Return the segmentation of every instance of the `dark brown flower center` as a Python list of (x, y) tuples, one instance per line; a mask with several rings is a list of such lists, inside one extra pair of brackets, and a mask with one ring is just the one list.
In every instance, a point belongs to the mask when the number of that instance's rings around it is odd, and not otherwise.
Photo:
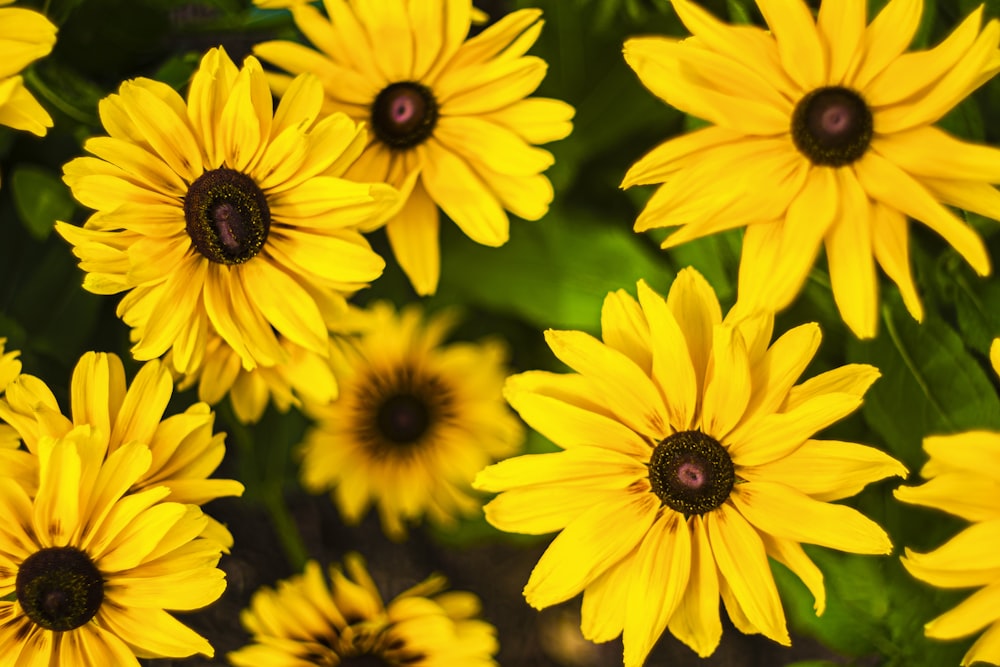
[(420, 397), (409, 393), (401, 393), (386, 397), (378, 408), (376, 415), (376, 421), (378, 430), (385, 439), (396, 444), (411, 444), (417, 441), (427, 432), (431, 419), (430, 409), (426, 401)]
[(794, 109), (792, 120), (792, 138), (796, 147), (815, 165), (839, 167), (852, 163), (864, 155), (868, 148), (873, 134), (873, 118), (871, 110), (857, 92), (843, 87), (824, 87), (812, 91), (803, 97)]
[(377, 655), (368, 654), (364, 655), (350, 656), (341, 658), (339, 667), (396, 667), (397, 663), (388, 661)]
[(394, 149), (409, 149), (421, 143), (431, 136), (438, 119), (438, 106), (432, 91), (427, 87), (415, 82), (397, 82), (386, 87), (377, 95), (371, 109), (371, 123), (374, 134), (383, 143)]
[(15, 581), (16, 597), (28, 618), (41, 627), (56, 632), (69, 631), (84, 625), (96, 615), (103, 601), (104, 579), (87, 554), (73, 547), (53, 547), (37, 551), (24, 560), (18, 569)]
[(722, 505), (729, 496), (735, 483), (735, 472), (732, 460), (723, 446), (713, 438), (699, 431), (682, 431), (669, 436), (657, 444), (648, 463), (648, 472), (652, 491), (659, 497), (663, 504), (686, 515), (699, 515), (713, 510)]
[(195, 248), (210, 261), (222, 264), (232, 265), (244, 263), (258, 254), (266, 241), (270, 226), (270, 212), (265, 195), (250, 177), (240, 172), (225, 167), (205, 172), (190, 185), (184, 203), (187, 232)]

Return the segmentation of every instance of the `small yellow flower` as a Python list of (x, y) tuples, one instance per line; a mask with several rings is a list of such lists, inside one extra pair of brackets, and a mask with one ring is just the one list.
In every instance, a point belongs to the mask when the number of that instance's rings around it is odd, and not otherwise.
[(346, 181), (342, 175), (366, 145), (364, 130), (342, 113), (320, 117), (323, 90), (318, 79), (308, 74), (296, 79), (275, 111), (260, 62), (250, 56), (239, 70), (220, 47), (207, 52), (190, 84), (187, 101), (167, 85), (147, 79), (129, 80), (99, 104), (102, 121), (110, 136), (88, 139), (84, 148), (97, 157), (76, 158), (64, 167), (64, 178), (80, 202), (96, 211), (81, 228), (60, 221), (56, 229), (71, 243), (85, 273), (84, 288), (99, 294), (125, 293), (117, 313), (132, 328), (133, 356), (144, 361), (169, 353), (175, 373), (198, 373), (210, 338), (219, 338), (231, 347), (246, 370), (288, 361), (278, 335), (322, 356), (328, 347), (327, 321), (337, 315), (347, 296), (379, 276), (385, 264), (356, 230), (389, 214), (400, 198), (387, 184)]
[(516, 457), (487, 468), (476, 477), (474, 488), (502, 492), (484, 508), (489, 522), (504, 531), (537, 534), (561, 531), (539, 560), (523, 592), (529, 604), (537, 608), (552, 606), (583, 592), (582, 625), (584, 637), (599, 643), (623, 634), (625, 667), (639, 667), (665, 628), (703, 657), (713, 653), (721, 638), (720, 595), (731, 620), (742, 633), (760, 633), (784, 645), (789, 643), (784, 614), (767, 558), (785, 564), (813, 593), (817, 614), (826, 606), (823, 576), (799, 544), (808, 543), (861, 554), (888, 554), (892, 544), (881, 528), (852, 508), (830, 502), (851, 496), (871, 482), (906, 472), (902, 465), (881, 451), (854, 443), (812, 439), (817, 432), (855, 411), (879, 371), (867, 365), (845, 365), (796, 384), (817, 350), (822, 335), (814, 323), (792, 329), (770, 344), (774, 317), (723, 318), (714, 291), (696, 270), (686, 269), (677, 275), (666, 300), (640, 281), (637, 300), (623, 291), (607, 295), (602, 313), (603, 342), (578, 331), (547, 331), (546, 338), (555, 355), (576, 373), (527, 372), (509, 378), (504, 394), (525, 421), (565, 451)]
[[(326, 18), (308, 3), (290, 7), (297, 25), (316, 50), (286, 40), (256, 45), (254, 53), (290, 73), (313, 72), (324, 82), (326, 111), (342, 111), (372, 129), (362, 157), (347, 173), (358, 180), (387, 182), (409, 193), (405, 205), (385, 226), (394, 255), (419, 295), (434, 294), (439, 280), (439, 208), (475, 242), (490, 246), (502, 246), (509, 238), (508, 211), (531, 221), (544, 217), (553, 198), (552, 185), (542, 173), (554, 162), (550, 153), (533, 145), (559, 140), (571, 133), (574, 108), (558, 100), (530, 97), (546, 75), (546, 62), (525, 54), (539, 36), (542, 25), (540, 9), (513, 11), (474, 37), (466, 39), (473, 18), (481, 16), (468, 0), (395, 0), (383, 3), (325, 0)], [(285, 91), (289, 77), (275, 75), (271, 82), (278, 91)]]
[(749, 311), (782, 309), (798, 294), (821, 246), (825, 248), (834, 298), (845, 322), (858, 337), (875, 336), (878, 310), (877, 263), (900, 290), (906, 307), (918, 321), (924, 314), (909, 267), (908, 217), (922, 222), (948, 242), (981, 276), (990, 272), (989, 254), (976, 232), (945, 205), (1000, 219), (1000, 196), (992, 185), (1000, 182), (1000, 149), (963, 142), (932, 125), (1000, 69), (1000, 23), (993, 18), (981, 29), (983, 6), (971, 13), (941, 44), (930, 50), (905, 53), (920, 22), (923, 0), (890, 0), (872, 22), (867, 25), (866, 0), (823, 0), (815, 20), (804, 0), (756, 0), (769, 28), (725, 25), (691, 0), (673, 0), (673, 7), (693, 38), (641, 37), (625, 42), (625, 58), (647, 87), (666, 102), (711, 125), (661, 144), (630, 168), (622, 185), (661, 184), (635, 223), (636, 230), (680, 226), (664, 243), (664, 248), (727, 229), (746, 227), (739, 273), (739, 298)]
[(346, 573), (338, 567), (330, 568), (329, 584), (315, 560), (307, 563), (304, 574), (280, 582), (275, 590), (266, 588), (255, 593), (250, 606), (240, 617), (255, 642), (227, 656), (236, 667), (284, 667), (290, 665), (405, 665), (409, 667), (497, 667), (492, 657), (498, 650), (494, 626), (476, 618), (481, 604), (476, 596), (465, 592), (443, 592), (445, 581), (440, 577), (432, 577), (402, 593), (386, 605), (358, 554), (348, 554), (344, 562)]
[[(0, 11), (0, 52), (3, 56), (0, 60), (0, 124), (42, 136), (53, 126), (52, 118), (25, 87), (21, 71), (32, 62), (47, 55), (55, 45), (57, 29), (45, 16), (31, 9), (14, 7), (2, 7)], [(10, 5), (13, 0), (4, 0), (0, 5)]]
[(326, 405), (309, 406), (309, 412), (317, 421), (301, 447), (303, 485), (314, 492), (330, 491), (346, 522), (360, 522), (372, 502), (376, 505), (386, 534), (397, 539), (405, 536), (405, 523), (427, 515), (434, 523), (447, 526), (459, 515), (477, 512), (481, 503), (471, 495), (470, 483), (477, 472), (492, 461), (515, 452), (523, 438), (523, 428), (504, 403), (501, 391), (505, 375), (506, 348), (497, 341), (443, 343), (454, 321), (442, 314), (424, 321), (419, 307), (410, 307), (397, 314), (390, 304), (380, 301), (363, 316), (369, 319), (361, 336), (343, 341), (343, 358), (333, 358), (340, 385), (340, 398)]
[[(938, 639), (955, 639), (982, 633), (962, 660), (962, 667), (980, 663), (1000, 664), (1000, 432), (974, 431), (952, 435), (927, 437), (923, 444), (929, 459), (920, 472), (927, 481), (918, 487), (901, 487), (895, 490), (895, 497), (904, 502), (935, 508), (967, 520), (973, 523), (936, 550), (919, 554), (907, 548), (901, 560), (906, 569), (917, 579), (942, 588), (980, 588), (963, 602), (925, 625), (925, 635)], [(994, 371), (1000, 375), (1000, 338), (991, 345), (990, 355)]]

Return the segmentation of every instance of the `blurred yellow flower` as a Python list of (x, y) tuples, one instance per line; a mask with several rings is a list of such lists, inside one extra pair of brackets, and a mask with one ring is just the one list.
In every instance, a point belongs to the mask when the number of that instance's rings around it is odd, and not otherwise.
[(798, 294), (822, 244), (825, 248), (834, 298), (845, 322), (859, 338), (876, 335), (878, 300), (876, 261), (898, 286), (909, 312), (919, 321), (924, 314), (909, 267), (908, 216), (929, 226), (984, 276), (990, 271), (990, 259), (978, 234), (945, 204), (1000, 219), (1000, 195), (991, 184), (1000, 183), (1000, 149), (966, 143), (932, 125), (1000, 69), (1000, 22), (991, 19), (980, 32), (983, 6), (974, 11), (940, 45), (930, 50), (904, 53), (920, 23), (923, 0), (890, 0), (870, 25), (866, 18), (866, 0), (823, 0), (816, 20), (803, 0), (756, 0), (770, 30), (747, 25), (726, 26), (690, 0), (672, 0), (676, 11), (693, 38), (641, 37), (625, 42), (625, 58), (644, 84), (667, 103), (711, 125), (663, 143), (633, 165), (624, 178), (623, 187), (661, 183), (634, 225), (637, 232), (657, 227), (681, 226), (662, 243), (665, 248), (726, 229), (746, 227), (739, 276), (739, 298), (749, 311), (782, 309)]
[(400, 594), (386, 605), (360, 557), (352, 553), (345, 556), (344, 569), (332, 566), (328, 583), (319, 564), (312, 560), (306, 564), (304, 574), (279, 582), (276, 589), (264, 588), (256, 593), (240, 618), (255, 642), (228, 655), (229, 661), (237, 667), (283, 667), (289, 665), (405, 665), (409, 667), (497, 667), (492, 657), (498, 650), (494, 626), (476, 618), (480, 607), (479, 599), (471, 593), (454, 591), (444, 592), (445, 582), (442, 577), (432, 577)]
[(374, 502), (386, 533), (395, 540), (405, 536), (405, 523), (427, 515), (435, 524), (450, 526), (458, 515), (468, 515), (480, 509), (480, 501), (472, 496), (470, 483), (477, 472), (496, 459), (513, 454), (523, 442), (523, 427), (503, 402), (501, 390), (506, 373), (506, 347), (496, 341), (442, 343), (454, 324), (451, 318), (439, 314), (424, 321), (420, 308), (413, 305), (397, 314), (391, 305), (379, 301), (364, 316), (369, 319), (361, 336), (342, 341), (343, 357), (333, 359), (341, 396), (330, 404), (306, 407), (317, 423), (307, 434), (301, 448), (303, 485), (315, 493), (329, 490), (345, 521), (357, 524)]
[(275, 111), (260, 63), (250, 56), (239, 70), (221, 48), (209, 50), (191, 81), (187, 103), (170, 86), (144, 78), (128, 81), (99, 104), (102, 121), (110, 136), (88, 139), (84, 148), (97, 157), (76, 158), (64, 167), (64, 178), (81, 204), (97, 210), (81, 228), (59, 221), (56, 229), (71, 243), (85, 273), (84, 288), (99, 294), (126, 292), (117, 313), (132, 328), (133, 354), (139, 360), (153, 359), (170, 352), (170, 363), (178, 374), (196, 373), (202, 367), (209, 338), (218, 336), (233, 350), (246, 370), (286, 362), (289, 353), (279, 342), (279, 334), (321, 356), (327, 352), (327, 321), (344, 308), (344, 297), (381, 275), (384, 263), (355, 228), (376, 223), (398, 203), (398, 193), (388, 185), (351, 182), (341, 177), (365, 146), (365, 132), (343, 113), (320, 117), (323, 90), (316, 77), (305, 75), (296, 79)]
[[(502, 246), (509, 237), (508, 211), (531, 221), (544, 217), (553, 198), (552, 185), (542, 173), (554, 162), (551, 153), (534, 146), (566, 137), (572, 130), (573, 108), (558, 100), (530, 97), (546, 75), (547, 64), (539, 58), (524, 55), (538, 38), (542, 25), (540, 9), (526, 9), (510, 13), (474, 37), (466, 39), (474, 13), (470, 0), (439, 2), (396, 0), (384, 3), (325, 0), (327, 18), (307, 3), (291, 7), (296, 24), (316, 50), (288, 41), (264, 42), (253, 49), (258, 56), (291, 73), (313, 72), (324, 82), (326, 111), (343, 111), (372, 130), (364, 153), (347, 173), (358, 180), (386, 181), (409, 194), (404, 206), (385, 226), (394, 255), (419, 295), (435, 293), (440, 274), (438, 206), (474, 241), (489, 246)], [(290, 78), (276, 74), (271, 80), (275, 88), (284, 93)]]
[(139, 667), (137, 657), (186, 657), (198, 652), (211, 657), (214, 651), (205, 639), (175, 619), (165, 610), (192, 610), (214, 602), (225, 589), (224, 573), (215, 567), (222, 552), (219, 542), (201, 537), (208, 520), (196, 506), (162, 501), (171, 492), (163, 486), (124, 496), (142, 478), (154, 457), (143, 443), (124, 444), (105, 459), (102, 445), (94, 440), (97, 426), (82, 426), (59, 438), (42, 435), (37, 444), (37, 494), (32, 498), (22, 485), (7, 476), (0, 479), (0, 563), (0, 641), (5, 665), (53, 665)]
[[(0, 7), (0, 107), (0, 124), (42, 136), (53, 126), (52, 118), (25, 87), (21, 71), (32, 62), (47, 55), (55, 45), (57, 29), (45, 16), (31, 9), (15, 7)], [(0, 1), (0, 5), (10, 5), (12, 0)]]
[[(901, 560), (909, 573), (920, 580), (941, 588), (980, 588), (956, 607), (927, 623), (924, 632), (929, 637), (945, 640), (960, 638), (982, 633), (964, 657), (961, 665), (965, 667), (978, 663), (1000, 664), (1000, 432), (973, 431), (953, 435), (928, 437), (924, 441), (924, 449), (930, 458), (920, 473), (927, 481), (918, 487), (901, 487), (895, 490), (895, 497), (904, 502), (935, 508), (973, 523), (936, 550), (920, 554), (907, 548)], [(994, 371), (1000, 375), (1000, 338), (993, 341), (990, 352)]]
[(721, 638), (720, 595), (732, 622), (744, 633), (760, 633), (784, 645), (789, 643), (784, 614), (767, 558), (785, 564), (813, 592), (817, 614), (826, 606), (823, 576), (799, 544), (806, 543), (862, 554), (888, 554), (892, 544), (881, 528), (852, 508), (828, 502), (854, 495), (870, 482), (906, 472), (902, 465), (881, 451), (854, 443), (811, 439), (817, 432), (855, 411), (879, 371), (867, 365), (844, 365), (795, 385), (817, 350), (822, 335), (815, 323), (795, 327), (770, 344), (773, 316), (723, 319), (713, 288), (696, 271), (687, 268), (677, 275), (666, 300), (640, 281), (637, 300), (623, 291), (608, 294), (602, 312), (603, 342), (578, 331), (547, 331), (546, 338), (555, 355), (576, 373), (526, 372), (509, 378), (504, 393), (525, 422), (566, 451), (516, 457), (484, 469), (475, 479), (474, 488), (503, 492), (485, 506), (487, 521), (504, 531), (533, 534), (561, 531), (539, 560), (523, 592), (529, 604), (538, 609), (555, 605), (583, 592), (582, 625), (584, 637), (599, 643), (623, 634), (625, 667), (639, 667), (665, 628), (703, 657), (712, 654)]

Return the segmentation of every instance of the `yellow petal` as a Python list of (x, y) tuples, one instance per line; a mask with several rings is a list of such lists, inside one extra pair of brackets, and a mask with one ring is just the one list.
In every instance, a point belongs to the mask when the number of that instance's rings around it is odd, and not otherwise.
[(764, 415), (778, 410), (785, 400), (790, 390), (812, 360), (819, 346), (822, 336), (819, 326), (813, 323), (798, 326), (786, 332), (768, 348), (761, 359), (752, 367), (752, 379), (753, 393), (749, 401), (745, 414), (748, 419), (756, 415)]
[(601, 315), (601, 328), (603, 342), (610, 347), (626, 355), (648, 376), (652, 371), (652, 359), (649, 326), (643, 313), (636, 299), (622, 289), (607, 294), (604, 300)]
[(984, 475), (1000, 482), (1000, 434), (992, 431), (974, 430), (947, 436), (930, 436), (924, 439), (923, 446), (930, 459), (921, 471), (924, 477), (931, 477), (944, 472), (958, 471)]
[(852, 508), (842, 505), (817, 501), (783, 484), (767, 481), (748, 481), (737, 486), (730, 498), (743, 516), (758, 530), (780, 538), (818, 545), (853, 553), (872, 554), (890, 554), (893, 546), (884, 530)]
[(518, 456), (494, 464), (479, 472), (472, 484), (473, 488), (486, 491), (502, 491), (537, 485), (570, 485), (582, 489), (591, 488), (601, 490), (626, 489), (637, 480), (647, 478), (645, 463), (611, 450), (593, 447), (581, 447), (561, 452)]
[(701, 420), (704, 431), (718, 440), (724, 439), (742, 418), (751, 395), (751, 378), (746, 346), (741, 335), (730, 325), (721, 325), (715, 328), (713, 352), (706, 381)]
[(706, 525), (711, 546), (720, 573), (750, 624), (766, 636), (784, 645), (790, 645), (781, 603), (767, 559), (763, 543), (755, 530), (728, 502), (706, 515)]
[[(652, 377), (662, 399), (661, 404), (665, 405), (667, 422), (661, 424), (659, 431), (645, 431), (661, 437), (669, 434), (668, 425), (673, 430), (686, 430), (693, 427), (700, 397), (695, 373), (684, 335), (676, 319), (663, 298), (652, 290), (643, 280), (638, 283), (639, 302), (650, 326), (650, 341), (653, 353), (652, 366)], [(661, 409), (652, 414), (663, 414)]]
[(705, 376), (713, 344), (715, 327), (722, 322), (721, 308), (714, 290), (707, 280), (692, 267), (686, 267), (677, 274), (667, 296), (667, 307), (673, 314), (687, 341), (687, 348), (695, 374), (697, 391), (700, 396), (705, 384)]
[(866, 8), (867, 0), (825, 0), (820, 6), (816, 23), (820, 36), (829, 56), (827, 82), (832, 85), (845, 85), (845, 78), (848, 67), (856, 56), (862, 41), (867, 24)]
[(719, 609), (719, 576), (703, 517), (697, 514), (685, 520), (687, 526), (681, 528), (690, 531), (691, 553), (691, 570), (687, 588), (681, 601), (669, 621), (668, 628), (674, 636), (703, 658), (710, 656), (715, 650), (720, 642), (722, 631)]
[(740, 476), (749, 481), (770, 481), (786, 485), (820, 501), (837, 500), (855, 495), (870, 483), (892, 476), (906, 477), (907, 471), (905, 467), (886, 453), (874, 448), (850, 442), (819, 440), (809, 440), (795, 451), (787, 456), (761, 466), (741, 468)]
[(890, 0), (867, 28), (864, 37), (862, 47), (856, 54), (855, 60), (848, 72), (848, 85), (857, 90), (864, 90), (871, 80), (880, 73), (909, 46), (919, 25), (923, 7), (923, 0)]
[(842, 318), (856, 336), (863, 339), (874, 337), (877, 329), (878, 315), (878, 285), (873, 256), (872, 210), (867, 196), (850, 170), (840, 169), (837, 173), (841, 198), (841, 210), (825, 238), (825, 245), (833, 294)]
[(584, 590), (581, 608), (581, 632), (587, 640), (598, 643), (610, 641), (622, 633), (624, 626), (630, 588), (630, 583), (634, 576), (634, 554), (630, 554), (608, 569), (596, 579)]
[(782, 539), (763, 533), (761, 537), (764, 543), (768, 556), (788, 567), (806, 586), (814, 598), (814, 610), (818, 616), (823, 614), (826, 600), (823, 574), (807, 555), (797, 541)]
[(923, 321), (923, 309), (911, 272), (908, 246), (909, 232), (909, 222), (901, 212), (880, 202), (873, 202), (872, 214), (873, 251), (876, 259), (886, 274), (898, 287), (906, 308), (917, 321)]
[(641, 667), (675, 611), (688, 585), (691, 566), (691, 549), (690, 538), (684, 518), (679, 514), (670, 512), (662, 516), (653, 525), (639, 547), (633, 565), (635, 569), (629, 588), (628, 602), (626, 607), (623, 637), (624, 647), (624, 663), (626, 667)]
[(1000, 496), (1000, 480), (993, 479), (980, 475), (956, 472), (940, 474), (916, 487), (899, 487), (894, 492), (895, 498), (903, 502), (911, 503), (938, 509), (971, 521), (982, 521), (1000, 518), (1000, 508), (996, 503), (996, 498)]
[(817, 28), (807, 5), (799, 1), (789, 2), (781, 0), (758, 0), (757, 4), (765, 20), (776, 40), (782, 67), (803, 90), (812, 90), (825, 85), (828, 81), (826, 58)]
[[(656, 507), (660, 504), (653, 494), (635, 495), (624, 493), (618, 501), (594, 506), (567, 526), (552, 542), (538, 561), (524, 589), (524, 596), (530, 606), (540, 609), (567, 600), (580, 592), (604, 572), (623, 558), (644, 538), (656, 515)], [(609, 537), (606, 530), (609, 525), (617, 526), (614, 535)]]
[(386, 224), (386, 232), (395, 258), (409, 279), (416, 293), (422, 296), (435, 294), (438, 284), (440, 275), (439, 210), (420, 181), (414, 187), (402, 210)]

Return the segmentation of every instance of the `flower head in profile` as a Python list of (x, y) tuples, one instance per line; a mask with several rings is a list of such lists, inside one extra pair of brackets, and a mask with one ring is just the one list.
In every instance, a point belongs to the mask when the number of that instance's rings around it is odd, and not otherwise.
[[(1000, 664), (1000, 553), (997, 547), (1000, 542), (1000, 432), (973, 431), (953, 435), (927, 437), (923, 444), (929, 459), (920, 472), (927, 482), (917, 487), (902, 486), (895, 490), (895, 497), (904, 502), (935, 508), (969, 521), (970, 525), (937, 549), (927, 553), (917, 553), (906, 547), (902, 562), (910, 574), (920, 580), (941, 588), (980, 588), (960, 604), (924, 625), (927, 637), (946, 640), (981, 634), (963, 658), (962, 667), (983, 663)], [(1000, 375), (1000, 338), (991, 347), (991, 360), (995, 372)]]
[(419, 307), (409, 307), (398, 314), (390, 304), (379, 301), (367, 313), (364, 333), (343, 343), (343, 357), (334, 365), (340, 384), (340, 398), (326, 405), (308, 406), (317, 423), (307, 434), (301, 448), (303, 484), (315, 493), (329, 490), (344, 518), (353, 524), (361, 520), (372, 503), (377, 507), (385, 532), (394, 539), (405, 536), (404, 523), (425, 516), (438, 525), (450, 526), (458, 515), (474, 513), (481, 503), (471, 495), (470, 483), (477, 472), (492, 461), (513, 454), (522, 442), (523, 428), (501, 398), (507, 349), (497, 341), (443, 343), (454, 322), (445, 314), (424, 319)]
[(252, 56), (238, 69), (221, 47), (207, 52), (191, 81), (187, 101), (167, 85), (144, 78), (128, 81), (99, 104), (101, 119), (110, 136), (88, 139), (84, 148), (95, 156), (78, 158), (65, 165), (64, 178), (80, 202), (96, 210), (81, 228), (60, 222), (56, 228), (71, 243), (85, 273), (84, 288), (99, 294), (125, 293), (117, 313), (132, 329), (133, 355), (143, 361), (169, 354), (176, 373), (194, 373), (201, 367), (209, 339), (217, 335), (237, 354), (243, 367), (271, 366), (288, 360), (278, 335), (321, 355), (327, 351), (327, 321), (343, 308), (344, 297), (379, 276), (385, 264), (355, 229), (389, 215), (399, 196), (389, 185), (352, 182), (342, 176), (366, 145), (364, 131), (344, 114), (321, 115), (322, 85), (308, 74), (294, 80), (275, 111), (261, 66)]
[(228, 655), (229, 662), (238, 667), (278, 667), (288, 665), (405, 665), (409, 667), (431, 667), (441, 665), (468, 667), (497, 667), (492, 657), (498, 649), (494, 626), (477, 618), (481, 604), (476, 596), (468, 592), (446, 591), (444, 578), (434, 576), (402, 593), (385, 605), (377, 587), (357, 554), (347, 554), (343, 567), (330, 567), (328, 581), (319, 564), (312, 560), (306, 564), (304, 574), (279, 582), (275, 589), (264, 588), (257, 592), (241, 616), (242, 623), (252, 635), (253, 643)]
[(57, 29), (43, 14), (27, 8), (1, 6), (12, 4), (13, 0), (0, 0), (0, 53), (4, 54), (0, 62), (0, 124), (19, 130), (27, 131), (42, 137), (53, 124), (52, 118), (25, 87), (21, 72), (32, 62), (47, 55), (55, 45)]
[[(315, 49), (285, 40), (256, 45), (254, 53), (290, 73), (313, 72), (324, 82), (326, 110), (343, 111), (372, 130), (363, 155), (348, 173), (359, 180), (387, 182), (409, 193), (404, 206), (385, 228), (395, 257), (419, 295), (435, 293), (439, 277), (439, 208), (475, 242), (493, 247), (503, 245), (509, 237), (508, 212), (532, 221), (544, 216), (553, 197), (552, 185), (542, 173), (554, 162), (551, 153), (534, 146), (563, 138), (571, 132), (572, 107), (558, 100), (530, 97), (546, 75), (546, 62), (525, 54), (538, 38), (542, 25), (539, 9), (512, 11), (474, 37), (466, 39), (474, 16), (471, 0), (436, 2), (409, 0), (381, 3), (325, 0), (326, 17), (305, 2), (290, 7), (297, 25)], [(278, 75), (271, 80), (282, 91), (287, 85), (288, 78)]]
[[(192, 405), (182, 413), (163, 418), (172, 394), (173, 382), (169, 370), (156, 360), (145, 363), (128, 385), (121, 360), (114, 354), (88, 352), (81, 358), (73, 372), (70, 390), (70, 410), (65, 417), (49, 387), (36, 377), (25, 373), (8, 386), (6, 394), (0, 401), (0, 418), (12, 427), (31, 453), (31, 461), (38, 466), (41, 443), (46, 440), (65, 438), (82, 429), (88, 429), (88, 441), (108, 458), (130, 443), (141, 443), (149, 448), (152, 461), (131, 479), (130, 493), (160, 487), (173, 502), (201, 504), (220, 497), (242, 495), (244, 485), (234, 480), (208, 478), (221, 462), (225, 452), (224, 433), (213, 434), (214, 414), (204, 402)], [(228, 545), (231, 541), (226, 531), (213, 520), (208, 525), (217, 538)]]
[(878, 285), (875, 263), (898, 285), (909, 312), (919, 320), (923, 311), (910, 270), (908, 217), (923, 223), (949, 243), (982, 276), (990, 271), (989, 257), (978, 234), (947, 206), (954, 206), (1000, 220), (1000, 195), (991, 184), (1000, 183), (1000, 150), (961, 141), (932, 125), (1000, 69), (1000, 22), (991, 19), (980, 32), (983, 8), (976, 9), (940, 44), (931, 50), (906, 52), (921, 19), (923, 0), (890, 0), (869, 25), (866, 20), (866, 0), (823, 0), (815, 20), (804, 0), (756, 0), (769, 29), (723, 24), (691, 0), (672, 0), (675, 11), (694, 37), (681, 40), (663, 37), (635, 38), (625, 42), (625, 58), (644, 84), (667, 103), (711, 125), (661, 144), (630, 168), (622, 185), (660, 184), (634, 225), (637, 231), (666, 226), (680, 226), (664, 243), (665, 248), (726, 229), (746, 227), (739, 276), (740, 300), (752, 311), (781, 309), (798, 294), (822, 244), (825, 248), (834, 298), (845, 322), (858, 337), (873, 337), (877, 327)]
[(536, 609), (554, 605), (583, 592), (582, 628), (585, 638), (601, 643), (623, 633), (625, 667), (639, 667), (665, 628), (703, 657), (712, 654), (721, 639), (720, 596), (734, 625), (744, 633), (760, 633), (785, 645), (789, 642), (783, 610), (767, 558), (785, 564), (813, 593), (817, 614), (825, 608), (823, 576), (800, 546), (806, 543), (862, 554), (888, 554), (892, 547), (884, 530), (852, 508), (829, 502), (855, 494), (868, 483), (905, 472), (901, 464), (880, 451), (854, 443), (813, 439), (817, 432), (856, 410), (879, 371), (867, 365), (844, 365), (796, 384), (818, 348), (821, 333), (814, 323), (792, 329), (770, 344), (773, 316), (723, 319), (715, 294), (699, 273), (687, 268), (678, 275), (665, 300), (640, 281), (637, 300), (623, 291), (608, 294), (602, 312), (603, 341), (578, 331), (547, 331), (546, 338), (555, 355), (576, 373), (525, 372), (508, 379), (505, 395), (527, 423), (565, 451), (516, 457), (488, 467), (477, 476), (473, 487), (502, 493), (484, 507), (487, 520), (504, 531), (534, 534), (560, 531), (534, 568), (523, 594)]
[(214, 540), (201, 537), (209, 521), (196, 506), (162, 501), (171, 492), (162, 486), (127, 495), (151, 465), (154, 455), (141, 443), (126, 443), (106, 458), (94, 426), (80, 426), (62, 438), (41, 437), (37, 444), (38, 466), (33, 495), (12, 477), (0, 477), (0, 589), (0, 645), (6, 665), (107, 665), (139, 667), (138, 657), (184, 657), (198, 653), (213, 656), (213, 649), (205, 639), (174, 618), (167, 610), (194, 610), (215, 601), (225, 589), (224, 573), (216, 567), (223, 547)]

